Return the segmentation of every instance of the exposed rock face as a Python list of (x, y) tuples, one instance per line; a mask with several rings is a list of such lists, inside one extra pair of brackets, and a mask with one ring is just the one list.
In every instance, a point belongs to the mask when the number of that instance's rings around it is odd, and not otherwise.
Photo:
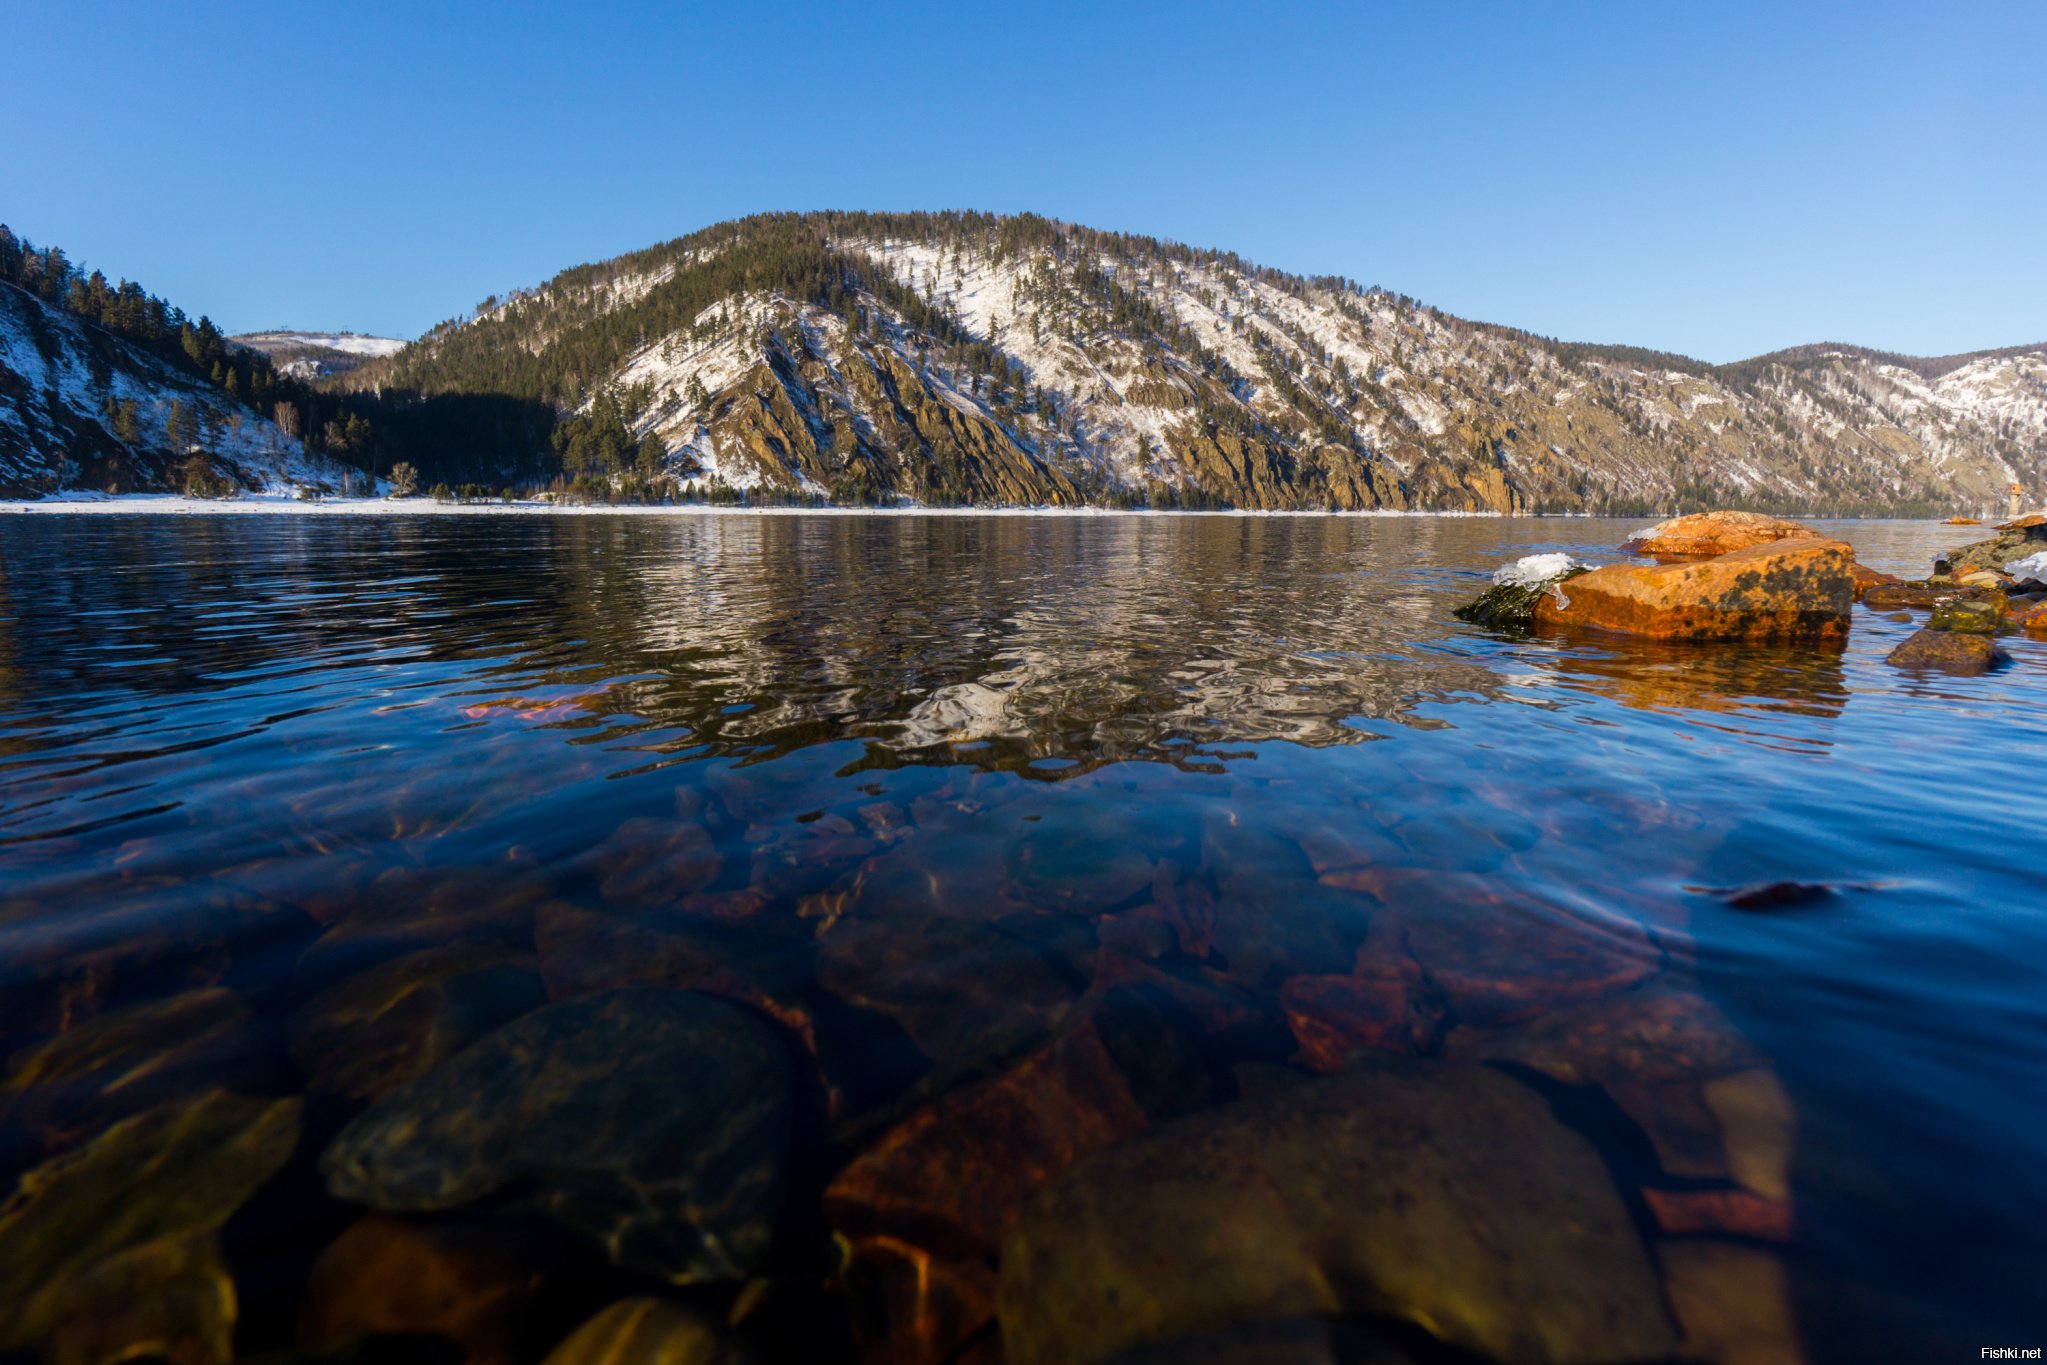
[(1943, 630), (1922, 629), (1904, 641), (1887, 656), (1886, 662), (1896, 667), (1968, 676), (1980, 675), (2009, 662), (2009, 656), (1986, 635)]
[(116, 1124), (93, 1142), (25, 1174), (0, 1217), (0, 1351), (41, 1347), (55, 1361), (95, 1362), (157, 1357), (184, 1365), (213, 1365), (230, 1361), (237, 1308), (235, 1289), (220, 1255), (217, 1233), (233, 1213), (285, 1163), (297, 1141), (299, 1101), (249, 1099), (214, 1091), (194, 1101), (168, 1104)]
[(1712, 557), (1788, 539), (1816, 537), (1818, 533), (1798, 522), (1756, 513), (1736, 511), (1719, 511), (1685, 515), (1662, 522), (1623, 543), (1622, 552), (1657, 557)]
[(1532, 1362), (1613, 1362), (1666, 1357), (1676, 1344), (1654, 1271), (1600, 1158), (1585, 1139), (1561, 1125), (1534, 1091), (1487, 1067), (1427, 1062), (1410, 1068), (1353, 1072), (1192, 1116), (1086, 1162), (1043, 1191), (1012, 1229), (1004, 1247), (999, 1298), (1005, 1358), (1014, 1365), (1088, 1365), (1133, 1347), (1190, 1336), (1238, 1321), (1363, 1313), (1408, 1318), (1454, 1346), (1493, 1358)]
[(1778, 540), (1704, 560), (1655, 565), (1618, 565), (1601, 568), (1571, 580), (1559, 594), (1544, 595), (1536, 604), (1535, 619), (1539, 626), (1592, 628), (1663, 639), (1772, 641), (1840, 638), (1846, 634), (1854, 593), (1852, 550), (1841, 542), (1805, 536)]
[(772, 1027), (730, 1003), (702, 994), (634, 988), (548, 1006), (495, 1031), (442, 1065), (382, 1097), (337, 1136), (320, 1162), (334, 1196), (390, 1212), (449, 1210), (511, 1187), (529, 1188), (528, 1202), (538, 1211), (594, 1241), (620, 1266), (679, 1282), (739, 1278), (758, 1268), (768, 1255), (782, 1202), (794, 1096), (790, 1057)]
[(1864, 600), (1871, 589), (1878, 589), (1900, 585), (1903, 581), (1895, 576), (1855, 563), (1850, 566), (1856, 600)]

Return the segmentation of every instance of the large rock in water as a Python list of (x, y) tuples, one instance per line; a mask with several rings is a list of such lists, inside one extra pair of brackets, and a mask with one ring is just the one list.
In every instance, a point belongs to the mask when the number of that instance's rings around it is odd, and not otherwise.
[(2009, 656), (1986, 635), (1929, 629), (1918, 630), (1886, 656), (1886, 662), (1895, 667), (1965, 676), (1982, 675), (2009, 661)]
[(1790, 539), (1816, 537), (1818, 533), (1798, 522), (1750, 512), (1718, 511), (1685, 515), (1662, 522), (1622, 543), (1623, 552), (1654, 557), (1712, 557)]
[(1702, 560), (1664, 564), (1607, 566), (1577, 577), (1536, 602), (1535, 621), (1541, 627), (1588, 627), (1662, 639), (1771, 641), (1840, 638), (1846, 634), (1855, 593), (1852, 549), (1842, 542), (1809, 537), (1782, 540)]
[(1515, 1362), (1615, 1362), (1669, 1357), (1676, 1344), (1655, 1273), (1604, 1165), (1588, 1141), (1559, 1122), (1536, 1092), (1492, 1069), (1459, 1063), (1354, 1072), (1195, 1115), (1085, 1162), (1040, 1193), (1012, 1228), (1004, 1244), (998, 1299), (1005, 1357), (1013, 1365), (1091, 1365), (1133, 1347), (1196, 1335), (1240, 1322), (1304, 1316), (1380, 1315), (1408, 1319), (1460, 1349)]
[(391, 1212), (444, 1211), (508, 1189), (523, 1189), (537, 1211), (596, 1242), (620, 1266), (680, 1283), (744, 1278), (767, 1259), (782, 1204), (793, 1107), (792, 1058), (771, 1026), (737, 1006), (707, 995), (634, 987), (548, 1006), (494, 1031), (427, 1074), (384, 1095), (339, 1134), (320, 1159), (329, 1190), (337, 1197)]

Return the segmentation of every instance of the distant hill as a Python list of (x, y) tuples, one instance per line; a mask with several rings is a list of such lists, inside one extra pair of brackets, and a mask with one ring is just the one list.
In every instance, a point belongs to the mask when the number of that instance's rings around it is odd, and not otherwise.
[(393, 355), (406, 344), (403, 340), (352, 333), (321, 333), (282, 330), (232, 335), (229, 342), (266, 354), (280, 373), (310, 380), (345, 373), (370, 359)]
[(0, 497), (26, 497), (68, 490), (135, 492), (193, 487), (218, 492), (317, 484), (337, 489), (354, 471), (307, 448), (306, 432), (321, 433), (333, 421), (331, 448), (346, 447), (350, 431), (341, 404), (278, 376), (264, 356), (232, 346), (206, 318), (194, 319), (130, 281), (110, 282), (100, 272), (75, 270), (59, 248), (38, 248), (0, 225)]
[(559, 414), (553, 438), (566, 474), (599, 483), (636, 469), (741, 487), (930, 501), (1641, 512), (1707, 504), (1796, 512), (1931, 512), (2002, 504), (2007, 485), (2047, 486), (2047, 344), (1925, 360), (1829, 343), (1723, 366), (1632, 347), (1567, 343), (1452, 316), (1381, 287), (1270, 270), (1231, 254), (1020, 215), (813, 213), (750, 217), (560, 275), (434, 329), (416, 343), (324, 381), (331, 387), (393, 398), (460, 394), (547, 404)]

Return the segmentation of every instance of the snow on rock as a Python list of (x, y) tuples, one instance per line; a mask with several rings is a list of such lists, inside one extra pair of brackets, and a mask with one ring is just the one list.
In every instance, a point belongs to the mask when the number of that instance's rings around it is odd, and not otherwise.
[(1498, 586), (1540, 587), (1575, 569), (1588, 567), (1568, 554), (1558, 552), (1525, 556), (1514, 563), (1495, 570), (1491, 580)]
[(2047, 551), (2042, 551), (2023, 558), (2007, 562), (2003, 571), (2020, 583), (2031, 582), (2047, 584)]

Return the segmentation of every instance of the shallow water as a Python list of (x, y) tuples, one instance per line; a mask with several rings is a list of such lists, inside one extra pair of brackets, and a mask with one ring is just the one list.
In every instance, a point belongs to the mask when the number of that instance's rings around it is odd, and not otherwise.
[[(1492, 1056), (1598, 1149), (1650, 1259), (1684, 1238), (1736, 1245), (1782, 1278), (1748, 1279), (1723, 1318), (1794, 1325), (1813, 1359), (1941, 1359), (2038, 1339), (2047, 1248), (2047, 907), (2039, 871), (2047, 646), (2010, 639), (2013, 666), (1983, 679), (1914, 678), (1881, 662), (1911, 627), (1860, 608), (1841, 652), (1501, 638), (1450, 617), (1502, 561), (1551, 548), (1608, 557), (1630, 525), (1586, 520), (1149, 518), (34, 518), (0, 523), (0, 1148), (7, 1178), (81, 1151), (119, 1120), (205, 1092), (309, 1097), (277, 1173), (220, 1211), (244, 1354), (374, 1327), (327, 1302), (375, 1295), (318, 1257), (363, 1211), (323, 1182), (318, 1157), (373, 1093), (548, 1001), (642, 981), (738, 998), (789, 1044), (800, 1101), (774, 1248), (743, 1273), (659, 1291), (729, 1316), (766, 1353), (820, 1359), (862, 1340), (907, 1359), (901, 1305), (834, 1261), (874, 1230), (819, 1191), (902, 1122), (1011, 1068), (1083, 1022), (1108, 981), (1144, 981), (1189, 1038), (1203, 1078), (1130, 1122), (1169, 1130), (1178, 1111), (1249, 1102), (1304, 1075), (1297, 978), (1345, 977), (1383, 949), (1411, 955), (1430, 1003), (1414, 1030), (1348, 1058)], [(1723, 1012), (1745, 1075), (1774, 1075), (1790, 1114), (1789, 1187), (1675, 1159), (1620, 1062), (1514, 1064), (1494, 1045), (1607, 995), (1667, 986)], [(323, 1031), (320, 999), (402, 957), (484, 944), (488, 986)], [(557, 1220), (542, 1223), (552, 1286), (515, 1359), (598, 1306), (674, 1276), (613, 1265)], [(1913, 575), (1973, 531), (1910, 523), (1833, 523), (1869, 565)], [(1644, 1192), (1739, 1194), (1770, 1227), (1677, 1227)], [(0, 1247), (0, 1293), (71, 1272), (18, 1236)], [(513, 1185), (415, 1219), (530, 1219)], [(948, 1258), (994, 1260), (923, 1220), (883, 1230)], [(1554, 957), (1632, 964), (1602, 986)], [(1744, 909), (1740, 888), (1807, 885)], [(903, 945), (934, 922), (977, 927)], [(1707, 1112), (1672, 1099), (1679, 1131)]]

